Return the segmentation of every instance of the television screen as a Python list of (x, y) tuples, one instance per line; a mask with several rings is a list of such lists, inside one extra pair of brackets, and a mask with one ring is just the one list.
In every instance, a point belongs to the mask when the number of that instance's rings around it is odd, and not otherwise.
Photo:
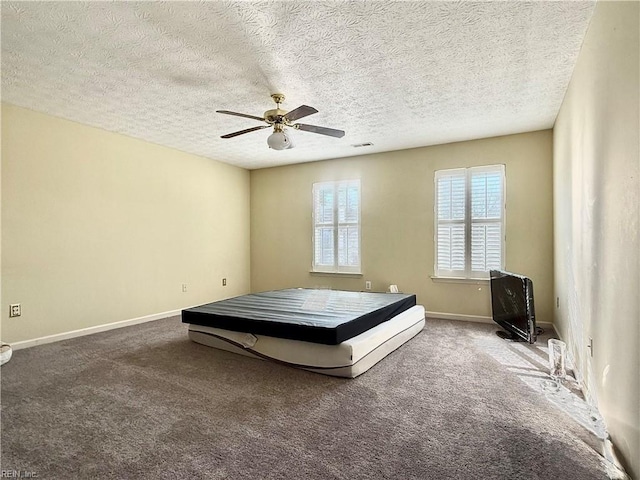
[(501, 332), (496, 332), (503, 337), (535, 343), (536, 339), (536, 328), (532, 281), (527, 277), (509, 272), (498, 270), (491, 270), (491, 295), (493, 320), (508, 332), (509, 336)]

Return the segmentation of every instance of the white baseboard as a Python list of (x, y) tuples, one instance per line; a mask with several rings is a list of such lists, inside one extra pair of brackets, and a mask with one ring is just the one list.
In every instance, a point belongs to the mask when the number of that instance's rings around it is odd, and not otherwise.
[(486, 316), (475, 315), (459, 314), (440, 312), (427, 311), (424, 315), (428, 318), (439, 319), (474, 322), (479, 323), (493, 323), (492, 317)]
[(13, 343), (11, 345), (12, 350), (18, 350), (35, 346), (69, 339), (82, 336), (130, 326), (179, 315), (181, 314), (182, 309), (174, 310), (121, 321), (71, 331)]
[[(428, 311), (425, 313), (426, 318), (439, 319), (474, 322), (479, 323), (493, 324), (494, 322), (492, 317), (488, 316), (472, 315)], [(536, 325), (546, 330), (552, 330), (557, 334), (554, 326), (552, 323), (544, 322), (536, 322)]]
[[(92, 334), (139, 324), (170, 317), (180, 315), (183, 309), (177, 309), (156, 314), (95, 326), (23, 341), (12, 343), (11, 346), (13, 350), (18, 350), (35, 346), (69, 339)], [(486, 316), (427, 311), (425, 315), (426, 318), (473, 322), (490, 324), (494, 323), (492, 317)], [(555, 329), (554, 324), (542, 322), (536, 325), (546, 329)]]

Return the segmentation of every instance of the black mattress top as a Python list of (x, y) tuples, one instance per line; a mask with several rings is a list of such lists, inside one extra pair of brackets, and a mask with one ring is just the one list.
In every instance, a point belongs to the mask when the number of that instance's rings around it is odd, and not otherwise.
[(182, 322), (187, 323), (255, 334), (326, 344), (338, 344), (362, 333), (392, 318), (402, 312), (416, 305), (416, 296), (412, 294), (355, 292), (332, 290), (296, 289), (286, 289), (245, 295), (182, 310)]

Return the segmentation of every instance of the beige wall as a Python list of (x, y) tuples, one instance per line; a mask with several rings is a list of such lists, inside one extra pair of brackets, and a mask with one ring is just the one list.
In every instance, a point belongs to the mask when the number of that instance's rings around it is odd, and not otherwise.
[[(639, 2), (598, 2), (568, 90), (554, 128), (555, 259), (555, 284), (561, 307), (556, 311), (556, 324), (562, 337), (566, 340), (588, 392), (604, 416), (613, 441), (621, 452), (634, 478), (640, 478), (640, 359), (639, 354), (640, 328), (639, 197), (639, 39)], [(586, 346), (590, 336), (593, 340), (593, 358)]]
[[(9, 105), (2, 106), (2, 305), (2, 341), (15, 342), (159, 313), (249, 292), (249, 172), (207, 159)], [(10, 303), (22, 303), (22, 317), (7, 318)], [(222, 276), (228, 278), (228, 287), (221, 287)], [(187, 283), (187, 293), (182, 292), (182, 283)]]
[[(491, 315), (488, 283), (476, 284), (432, 282), (434, 259), (434, 171), (440, 169), (506, 163), (507, 189), (507, 231), (506, 268), (530, 276), (534, 282), (536, 306), (539, 321), (551, 323), (553, 314), (552, 165), (552, 131), (541, 131), (531, 133), (370, 155), (251, 171), (251, 291), (293, 287), (325, 286), (351, 290), (364, 290), (366, 280), (371, 280), (374, 291), (383, 291), (391, 284), (398, 284), (402, 291), (417, 293), (419, 301), (431, 312), (483, 316)], [(311, 274), (312, 254), (312, 186), (313, 182), (361, 178), (362, 220), (362, 277)]]

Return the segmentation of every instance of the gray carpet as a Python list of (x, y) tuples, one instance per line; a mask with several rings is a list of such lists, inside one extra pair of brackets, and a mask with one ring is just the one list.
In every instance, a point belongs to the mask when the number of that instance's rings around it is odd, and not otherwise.
[[(606, 471), (586, 429), (555, 407), (535, 385), (546, 361), (543, 349), (499, 340), (492, 325), (429, 320), (423, 332), (356, 380), (333, 378), (209, 348), (189, 341), (185, 327), (177, 317), (19, 351), (1, 368), (2, 408), (2, 469), (37, 473), (39, 479), (99, 478), (350, 479), (607, 479)], [(509, 365), (511, 357), (526, 361), (523, 365)]]

